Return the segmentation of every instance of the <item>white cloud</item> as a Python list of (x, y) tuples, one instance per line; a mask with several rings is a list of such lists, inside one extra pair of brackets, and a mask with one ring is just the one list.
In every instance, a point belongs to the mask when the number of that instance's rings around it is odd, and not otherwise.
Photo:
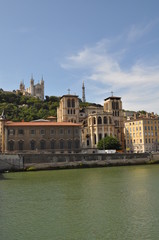
[(142, 37), (151, 31), (155, 25), (159, 23), (159, 19), (156, 19), (152, 21), (145, 25), (132, 25), (130, 30), (128, 34), (128, 41), (135, 41)]
[[(140, 60), (126, 70), (123, 69), (120, 62), (121, 58), (124, 57), (125, 49), (120, 49), (121, 55), (117, 58), (115, 52), (109, 52), (110, 46), (109, 41), (103, 41), (98, 43), (93, 47), (86, 47), (80, 51), (76, 54), (71, 56), (66, 59), (66, 63), (61, 66), (68, 70), (73, 70), (77, 69), (85, 72), (82, 80), (85, 80), (87, 87), (86, 91), (87, 96), (87, 100), (93, 96), (93, 100), (101, 104), (103, 100), (106, 96), (107, 98), (106, 93), (111, 92), (113, 89), (115, 95), (121, 96), (123, 101), (123, 105), (125, 109), (135, 110), (139, 110), (143, 109), (159, 113), (158, 105), (157, 103), (159, 95), (159, 65), (155, 66), (147, 66)], [(149, 27), (147, 26), (143, 32), (146, 32)]]

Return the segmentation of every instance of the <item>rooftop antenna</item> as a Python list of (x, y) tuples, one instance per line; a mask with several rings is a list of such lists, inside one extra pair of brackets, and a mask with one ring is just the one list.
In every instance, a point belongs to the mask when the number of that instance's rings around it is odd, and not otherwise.
[(115, 92), (111, 91), (111, 95), (113, 98), (113, 93)]
[(82, 89), (82, 102), (86, 102), (85, 93), (85, 89), (84, 82), (83, 80)]

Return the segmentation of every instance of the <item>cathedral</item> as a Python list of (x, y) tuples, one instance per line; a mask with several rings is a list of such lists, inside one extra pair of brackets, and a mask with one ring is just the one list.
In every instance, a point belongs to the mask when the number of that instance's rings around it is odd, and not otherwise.
[(28, 95), (32, 96), (37, 97), (42, 100), (44, 100), (44, 82), (43, 77), (40, 82), (41, 83), (34, 84), (34, 80), (32, 76), (30, 82), (30, 87), (25, 89), (25, 86), (23, 82), (21, 80), (20, 87), (20, 92), (24, 93), (22, 94), (24, 95)]

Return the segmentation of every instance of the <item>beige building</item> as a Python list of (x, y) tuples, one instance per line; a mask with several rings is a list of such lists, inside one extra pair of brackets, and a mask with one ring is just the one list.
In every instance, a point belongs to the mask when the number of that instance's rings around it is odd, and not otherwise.
[(158, 117), (153, 118), (147, 117), (144, 118), (132, 119), (125, 122), (125, 135), (126, 151), (129, 152), (139, 153), (142, 152), (148, 152), (155, 151), (159, 150), (159, 145), (158, 147), (159, 139), (159, 121)]
[(124, 129), (123, 122), (122, 103), (120, 97), (110, 97), (104, 100), (104, 106), (92, 106), (86, 107), (82, 109), (79, 108), (79, 101), (78, 96), (69, 94), (62, 96), (59, 107), (57, 110), (57, 122), (74, 122), (78, 123), (80, 122), (83, 124), (82, 129), (82, 148), (96, 148), (99, 140), (100, 140), (108, 135), (109, 136), (117, 137), (121, 144), (124, 149)]
[(44, 100), (44, 82), (43, 77), (40, 82), (41, 83), (34, 84), (34, 81), (33, 76), (30, 81), (30, 87), (25, 89), (25, 86), (23, 82), (21, 80), (20, 86), (20, 90), (18, 90), (24, 94), (22, 95), (28, 95), (40, 98), (42, 100)]
[(0, 149), (2, 153), (15, 152), (31, 152), (33, 151), (40, 152), (68, 153), (75, 152), (79, 152), (81, 145), (81, 124), (75, 123), (70, 123), (66, 122), (60, 123), (47, 121), (23, 122), (15, 122), (7, 121), (1, 117), (0, 122), (0, 129), (1, 133), (0, 144)]
[(79, 100), (77, 95), (67, 94), (68, 95), (63, 95), (60, 100), (60, 104), (58, 108), (57, 109), (57, 121), (60, 122), (68, 122), (79, 123)]

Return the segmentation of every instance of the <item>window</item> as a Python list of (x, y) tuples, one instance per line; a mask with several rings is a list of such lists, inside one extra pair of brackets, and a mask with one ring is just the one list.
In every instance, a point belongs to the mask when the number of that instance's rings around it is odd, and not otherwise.
[(99, 115), (98, 120), (98, 124), (102, 124), (102, 119)]
[(140, 143), (142, 143), (142, 139), (140, 139)]
[(96, 119), (97, 118), (93, 117), (93, 124), (96, 124)]
[(145, 126), (145, 130), (147, 130), (147, 126)]
[(67, 145), (69, 150), (73, 149), (72, 148), (72, 141), (70, 140), (68, 140)]
[(15, 135), (15, 129), (9, 129), (8, 131), (8, 135)]
[(74, 109), (75, 105), (75, 101), (76, 100), (72, 99), (72, 106)]
[(77, 150), (80, 146), (80, 143), (78, 139), (76, 139), (75, 142), (75, 147)]
[(60, 149), (64, 149), (64, 140), (61, 139), (59, 143), (60, 145)]
[(69, 134), (71, 134), (71, 129), (68, 129), (67, 132)]
[(43, 129), (41, 129), (40, 132), (41, 135), (44, 135), (45, 134), (45, 130)]
[(23, 135), (24, 134), (24, 130), (22, 129), (18, 129), (18, 133), (19, 135)]
[(31, 129), (30, 132), (31, 135), (35, 135), (36, 131), (33, 129)]
[(56, 133), (57, 132), (53, 129), (51, 129), (50, 132), (51, 135), (55, 135)]
[(65, 133), (64, 132), (64, 131), (61, 127), (59, 130), (60, 135), (61, 134)]
[(107, 124), (107, 117), (105, 115), (104, 120), (104, 124)]
[(9, 151), (13, 151), (14, 149), (14, 141), (12, 140), (8, 142), (8, 145)]
[(71, 107), (70, 99), (68, 99), (67, 102), (67, 107)]
[(31, 140), (30, 145), (31, 150), (35, 150), (35, 146), (36, 144), (34, 140)]
[(51, 140), (50, 144), (50, 148), (53, 149), (55, 149), (55, 140)]
[(94, 144), (96, 144), (96, 134), (94, 134)]
[(112, 120), (110, 116), (109, 119), (109, 124), (112, 124)]
[(23, 150), (24, 143), (25, 142), (21, 140), (18, 142), (19, 150)]
[(40, 143), (40, 149), (45, 149), (46, 148), (46, 144), (44, 140), (41, 140)]
[(78, 135), (79, 131), (80, 130), (76, 128), (75, 130), (75, 134)]

